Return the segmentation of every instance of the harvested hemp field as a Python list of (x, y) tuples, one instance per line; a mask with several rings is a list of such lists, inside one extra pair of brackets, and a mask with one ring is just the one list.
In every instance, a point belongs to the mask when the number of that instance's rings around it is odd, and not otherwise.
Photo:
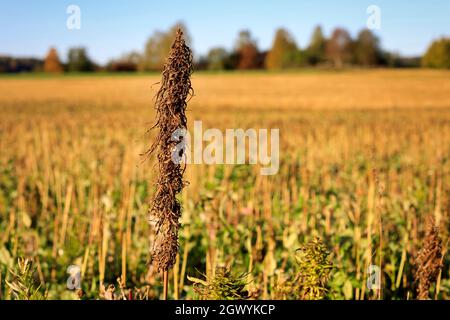
[[(193, 73), (192, 82), (195, 93), (186, 110), (188, 129), (192, 129), (194, 120), (202, 120), (205, 128), (280, 128), (280, 171), (274, 176), (261, 176), (256, 165), (189, 165), (184, 177), (189, 183), (178, 197), (183, 208), (179, 233), (179, 251), (169, 278), (168, 298), (198, 298), (198, 292), (211, 292), (196, 289), (202, 279), (214, 279), (213, 272), (226, 265), (237, 279), (232, 290), (236, 297), (269, 298), (297, 298), (305, 296), (306, 288), (292, 288), (291, 279), (299, 279), (298, 249), (319, 237), (329, 252), (326, 261), (334, 266), (326, 276), (315, 280), (325, 298), (366, 299), (378, 295), (366, 287), (367, 265), (382, 263), (383, 299), (416, 298), (415, 262), (426, 238), (426, 218), (431, 214), (438, 225), (443, 251), (442, 270), (429, 287), (431, 298), (450, 299), (449, 256), (446, 252), (450, 217), (450, 72), (444, 71), (409, 70), (364, 70), (339, 72), (235, 73)], [(5, 282), (13, 277), (7, 270), (15, 266), (18, 257), (34, 257), (38, 275), (50, 298), (76, 298), (77, 294), (66, 289), (67, 267), (80, 264), (83, 274), (82, 287), (87, 298), (99, 297), (100, 283), (118, 285), (116, 279), (120, 277), (124, 290), (132, 290), (135, 298), (160, 298), (162, 294), (161, 274), (149, 264), (154, 235), (148, 221), (149, 202), (153, 194), (158, 169), (139, 155), (150, 148), (157, 132), (144, 133), (155, 123), (154, 97), (159, 88), (160, 75), (106, 76), (4, 76), (0, 81), (0, 300), (11, 294)]]

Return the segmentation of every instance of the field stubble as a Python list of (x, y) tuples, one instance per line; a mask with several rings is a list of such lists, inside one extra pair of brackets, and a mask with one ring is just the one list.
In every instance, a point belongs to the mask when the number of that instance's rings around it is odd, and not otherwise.
[[(185, 178), (191, 183), (182, 193), (183, 211), (179, 254), (170, 279), (169, 296), (173, 298), (195, 298), (196, 294), (187, 276), (198, 276), (198, 271), (210, 276), (218, 266), (227, 266), (238, 273), (249, 272), (247, 289), (256, 298), (279, 298), (285, 283), (296, 275), (295, 250), (315, 236), (322, 238), (331, 252), (330, 259), (335, 267), (328, 282), (327, 298), (363, 299), (375, 296), (366, 286), (367, 266), (382, 263), (382, 298), (391, 299), (415, 298), (413, 262), (422, 244), (426, 216), (433, 215), (438, 223), (445, 250), (448, 237), (450, 209), (450, 73), (437, 71), (396, 71), (379, 70), (332, 73), (242, 74), (194, 74), (192, 79), (195, 95), (187, 107), (188, 127), (192, 127), (192, 120), (201, 120), (208, 128), (280, 128), (280, 172), (273, 176), (259, 176), (259, 167), (244, 165), (189, 165)], [(76, 294), (66, 289), (68, 265), (80, 265), (83, 277), (82, 285), (87, 297), (97, 298), (101, 284), (117, 284), (116, 279), (140, 297), (159, 298), (161, 293), (160, 276), (148, 263), (153, 234), (148, 223), (148, 200), (153, 191), (155, 167), (140, 156), (150, 145), (155, 135), (144, 133), (154, 120), (153, 97), (158, 89), (158, 76), (60, 77), (40, 79), (13, 77), (0, 80), (0, 298), (10, 298), (7, 269), (21, 256), (34, 257), (40, 282), (48, 289), (49, 298), (75, 298)], [(450, 299), (450, 260), (446, 254), (437, 287), (432, 287), (431, 298)]]

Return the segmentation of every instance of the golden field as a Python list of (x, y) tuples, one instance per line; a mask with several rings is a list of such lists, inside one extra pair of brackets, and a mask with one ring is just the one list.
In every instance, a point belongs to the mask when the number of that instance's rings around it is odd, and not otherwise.
[[(413, 262), (422, 245), (425, 216), (433, 215), (439, 224), (444, 253), (447, 247), (450, 211), (450, 72), (425, 70), (356, 70), (336, 72), (322, 71), (318, 72), (193, 74), (192, 79), (195, 95), (188, 105), (188, 125), (198, 119), (210, 128), (280, 128), (280, 172), (272, 176), (261, 176), (256, 165), (189, 165), (186, 177), (190, 184), (182, 194), (183, 210), (179, 257), (170, 278), (169, 297), (174, 298), (198, 298), (187, 276), (200, 277), (199, 272), (209, 275), (219, 266), (226, 266), (238, 274), (249, 272), (247, 288), (255, 299), (293, 298), (280, 288), (296, 273), (295, 249), (317, 235), (327, 244), (334, 267), (327, 285), (329, 299), (369, 299), (379, 295), (366, 287), (368, 265), (379, 265), (382, 271), (381, 299), (413, 299), (415, 295)], [(119, 276), (125, 288), (132, 290), (136, 298), (159, 298), (162, 292), (160, 278), (149, 265), (153, 234), (147, 219), (148, 204), (152, 194), (155, 168), (152, 161), (140, 156), (151, 145), (153, 133), (145, 134), (154, 122), (153, 97), (157, 93), (159, 75), (90, 76), (0, 76), (0, 299), (10, 298), (11, 294), (6, 283), (18, 257), (33, 257), (37, 267), (37, 275), (49, 298), (77, 298), (76, 294), (66, 289), (67, 269), (70, 265), (81, 265), (83, 290), (88, 298), (98, 298), (102, 285), (118, 285), (116, 280)], [(437, 284), (430, 289), (430, 296), (439, 299), (450, 299), (450, 259), (447, 253)]]

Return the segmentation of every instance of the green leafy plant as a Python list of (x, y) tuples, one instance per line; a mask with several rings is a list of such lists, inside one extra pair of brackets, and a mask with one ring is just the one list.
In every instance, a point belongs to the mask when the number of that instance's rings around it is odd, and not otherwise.
[(326, 286), (331, 270), (333, 267), (328, 258), (330, 253), (326, 246), (320, 238), (316, 238), (296, 249), (296, 261), (298, 265), (298, 272), (294, 281), (295, 290), (301, 300), (302, 299), (312, 300), (323, 299), (328, 290)]
[(202, 298), (206, 300), (241, 300), (249, 298), (249, 294), (246, 288), (248, 282), (246, 279), (248, 274), (235, 275), (228, 268), (222, 267), (217, 267), (214, 275), (209, 277), (203, 274), (205, 280), (200, 279), (188, 276), (188, 279), (194, 283), (194, 291)]
[(47, 297), (47, 293), (43, 291), (41, 285), (37, 285), (34, 276), (36, 268), (33, 264), (31, 259), (27, 259), (19, 258), (18, 263), (16, 270), (9, 269), (12, 276), (12, 282), (6, 281), (6, 283), (10, 289), (13, 299), (18, 300), (45, 300)]

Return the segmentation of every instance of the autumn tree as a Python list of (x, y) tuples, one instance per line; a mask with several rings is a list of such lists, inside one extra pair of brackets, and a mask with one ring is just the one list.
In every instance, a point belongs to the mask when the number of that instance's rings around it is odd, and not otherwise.
[(425, 54), (422, 59), (422, 66), (432, 68), (450, 68), (450, 38), (442, 38), (433, 42), (430, 46)]
[(138, 65), (140, 62), (142, 58), (140, 54), (137, 52), (133, 51), (123, 55), (118, 59), (111, 60), (106, 66), (107, 71), (118, 72), (132, 72), (137, 71), (138, 67)]
[(355, 61), (358, 65), (369, 66), (373, 66), (378, 64), (380, 60), (381, 54), (379, 43), (379, 39), (368, 29), (363, 29), (358, 35), (358, 37), (355, 43)]
[(317, 26), (314, 30), (311, 39), (310, 43), (307, 49), (307, 55), (308, 63), (314, 65), (324, 61), (325, 59), (326, 40), (323, 34), (321, 26)]
[(244, 30), (239, 33), (238, 38), (235, 45), (235, 49), (238, 55), (239, 59), (237, 66), (237, 68), (242, 70), (249, 69), (255, 69), (259, 67), (259, 63), (258, 58), (259, 53), (256, 42), (251, 36), (251, 34), (248, 30)]
[(332, 62), (335, 67), (341, 67), (345, 64), (351, 62), (352, 58), (352, 40), (348, 32), (344, 29), (340, 28), (336, 28), (333, 32), (331, 37), (328, 41), (326, 47), (326, 55), (328, 59)]
[(48, 73), (61, 73), (64, 71), (57, 52), (55, 48), (51, 47), (45, 59), (44, 64), (44, 71)]
[(289, 67), (294, 65), (298, 54), (297, 46), (293, 38), (287, 30), (281, 28), (277, 30), (272, 47), (266, 57), (265, 61), (265, 65), (267, 69), (281, 69)]
[(147, 42), (145, 48), (143, 56), (139, 66), (139, 69), (143, 71), (151, 71), (162, 70), (167, 56), (168, 56), (172, 44), (176, 36), (176, 33), (178, 29), (184, 30), (183, 31), (186, 43), (190, 46), (190, 37), (188, 33), (187, 28), (183, 23), (179, 22), (172, 27), (166, 32), (158, 31), (154, 32)]

